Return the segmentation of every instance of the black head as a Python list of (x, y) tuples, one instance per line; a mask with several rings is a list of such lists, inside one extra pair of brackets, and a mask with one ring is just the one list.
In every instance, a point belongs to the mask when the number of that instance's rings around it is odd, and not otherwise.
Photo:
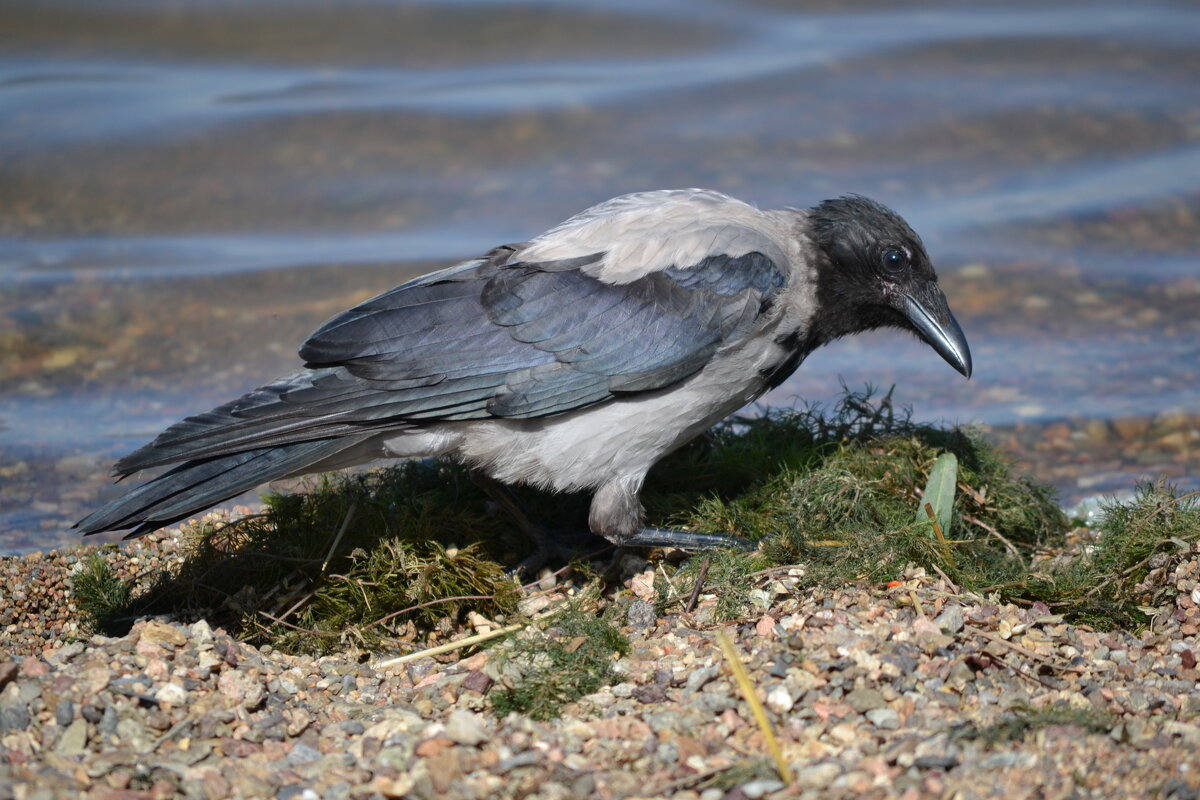
[(937, 277), (920, 238), (898, 214), (877, 202), (861, 196), (849, 196), (822, 202), (810, 211), (811, 235), (825, 258), (818, 266), (818, 321), (823, 341), (884, 326), (900, 327), (916, 334), (966, 377), (970, 377), (972, 366), (968, 344), (937, 283)]

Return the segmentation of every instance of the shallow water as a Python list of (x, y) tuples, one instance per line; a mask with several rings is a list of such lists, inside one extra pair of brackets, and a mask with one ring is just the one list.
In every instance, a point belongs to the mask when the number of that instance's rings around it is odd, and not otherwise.
[[(883, 332), (837, 343), (814, 355), (769, 401), (830, 400), (840, 383), (891, 385), (919, 417), (988, 423), (1068, 499), (1130, 487), (1135, 476), (1164, 474), (1189, 485), (1197, 434), (1185, 417), (1199, 407), (1200, 7), (1184, 3), (896, 3), (488, 2), (54, 2), (0, 2), (0, 309), (0, 552), (70, 542), (69, 523), (113, 491), (105, 479), (109, 464), (182, 414), (202, 410), (295, 365), (295, 346), (323, 319), (416, 273), (534, 234), (596, 201), (631, 190), (696, 185), (720, 189), (763, 206), (804, 205), (848, 191), (871, 195), (899, 209), (923, 235), (975, 353), (976, 375), (966, 383), (924, 345)], [(1144, 434), (1103, 435), (1088, 420), (1148, 419)], [(1086, 430), (1099, 451), (1072, 448)]]

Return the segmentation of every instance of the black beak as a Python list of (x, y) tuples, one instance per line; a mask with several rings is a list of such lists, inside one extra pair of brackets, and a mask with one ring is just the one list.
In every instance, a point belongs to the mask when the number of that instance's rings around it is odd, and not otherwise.
[(923, 340), (927, 343), (953, 367), (969, 379), (972, 372), (972, 361), (968, 344), (958, 323), (950, 310), (944, 294), (936, 285), (931, 282), (916, 291), (902, 295), (897, 303), (898, 309), (909, 321)]

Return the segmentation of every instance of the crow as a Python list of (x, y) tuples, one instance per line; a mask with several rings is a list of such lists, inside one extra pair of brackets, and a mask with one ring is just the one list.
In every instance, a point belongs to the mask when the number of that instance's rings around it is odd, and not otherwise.
[(271, 480), (391, 458), (450, 456), (465, 464), (506, 507), (519, 510), (503, 487), (523, 483), (559, 492), (591, 491), (590, 530), (617, 545), (702, 549), (738, 543), (736, 537), (645, 526), (638, 494), (653, 464), (786, 379), (814, 349), (849, 334), (890, 326), (915, 334), (968, 379), (973, 367), (967, 342), (947, 303), (921, 239), (897, 213), (856, 194), (828, 200), (808, 209), (762, 210), (715, 191), (688, 189), (632, 193), (598, 204), (525, 243), (500, 245), (484, 255), (406, 282), (329, 320), (299, 348), (304, 367), (230, 402), (178, 422), (114, 465), (117, 477), (172, 464), (173, 468), (131, 490), (76, 524), (83, 534), (128, 529), (130, 538), (166, 526)]

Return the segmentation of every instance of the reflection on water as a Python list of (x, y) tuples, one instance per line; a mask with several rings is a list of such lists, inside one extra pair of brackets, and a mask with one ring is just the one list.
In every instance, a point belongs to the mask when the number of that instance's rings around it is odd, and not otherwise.
[(1070, 420), (1062, 441), (1089, 441), (1118, 451), (1100, 473), (1071, 465), (1070, 446), (1041, 447), (1025, 433), (1012, 441), (1069, 495), (1127, 487), (1138, 468), (1188, 481), (1192, 432), (1172, 422), (1170, 447), (1140, 447), (1137, 439), (1100, 435), (1080, 419), (1172, 419), (1197, 408), (1200, 286), (1195, 278), (1200, 206), (1200, 9), (1174, 3), (824, 4), (705, 2), (303, 2), (10, 2), (0, 2), (6, 46), (0, 60), (0, 419), (0, 551), (69, 541), (63, 526), (104, 493), (107, 464), (182, 414), (203, 409), (292, 366), (304, 334), (336, 311), (425, 269), (535, 234), (585, 206), (621, 192), (673, 186), (709, 186), (765, 206), (804, 205), (847, 191), (872, 195), (902, 211), (925, 237), (975, 354), (976, 376), (967, 384), (916, 342), (883, 333), (838, 343), (817, 354), (770, 400), (829, 399), (843, 380), (889, 385), (923, 417), (976, 420), (998, 426)]

